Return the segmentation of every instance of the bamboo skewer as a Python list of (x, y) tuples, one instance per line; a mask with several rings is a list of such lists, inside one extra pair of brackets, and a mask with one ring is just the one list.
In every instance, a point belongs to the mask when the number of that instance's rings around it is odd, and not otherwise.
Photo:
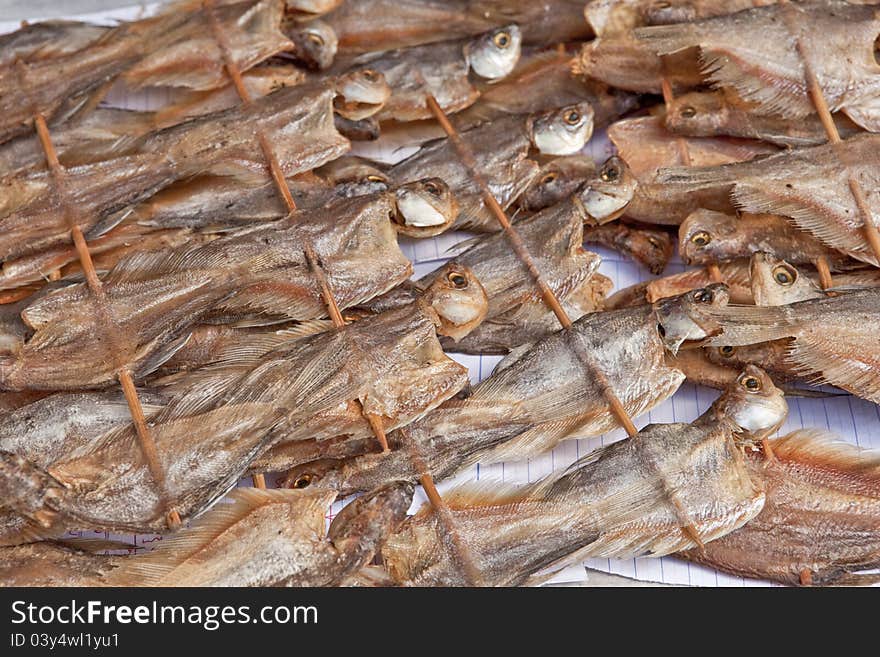
[[(96, 312), (100, 313), (107, 328), (108, 350), (115, 361), (119, 346), (123, 341), (118, 324), (107, 306), (105, 293), (91, 257), (86, 239), (77, 220), (78, 210), (70, 203), (66, 190), (66, 172), (60, 162), (44, 117), (35, 107), (33, 113), (35, 130), (41, 147), (45, 155), (48, 168), (67, 223), (70, 229), (71, 237), (89, 289), (96, 304)], [(181, 524), (179, 513), (170, 506), (165, 475), (154, 439), (145, 418), (144, 412), (130, 371), (127, 364), (120, 364), (117, 375), (125, 397), (140, 446), (152, 478), (156, 485), (169, 527), (174, 528)], [(17, 64), (19, 76), (23, 85), (27, 83), (24, 64), (19, 60)]]

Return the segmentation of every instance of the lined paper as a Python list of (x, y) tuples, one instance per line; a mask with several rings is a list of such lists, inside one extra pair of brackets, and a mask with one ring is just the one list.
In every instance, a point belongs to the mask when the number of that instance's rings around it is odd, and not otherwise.
[[(863, 448), (880, 448), (880, 406), (847, 394), (823, 399), (788, 398), (790, 412), (779, 436), (800, 428), (825, 429)], [(670, 557), (657, 559), (646, 558), (631, 560), (590, 559), (581, 566), (572, 566), (558, 573), (553, 582), (576, 582), (586, 579), (583, 566), (641, 580), (691, 586), (769, 586), (769, 582), (734, 577)], [(438, 486), (441, 492), (460, 482), (488, 478), (505, 482), (533, 482), (555, 471), (563, 470), (589, 451), (627, 437), (622, 428), (592, 439), (565, 441), (550, 452), (532, 459), (474, 466)], [(650, 412), (633, 420), (640, 429), (650, 423), (690, 422), (706, 410), (717, 396), (717, 391), (685, 383), (675, 395)], [(417, 241), (403, 238), (402, 250), (414, 263), (415, 279), (447, 262), (451, 255), (449, 250), (469, 234), (452, 233), (428, 240)], [(614, 291), (653, 277), (646, 268), (614, 251), (595, 247), (603, 259), (599, 271), (614, 281)], [(356, 144), (354, 153), (389, 161), (400, 160), (417, 148), (407, 144), (406, 136), (396, 135), (395, 141), (381, 140), (377, 143)], [(108, 104), (133, 109), (152, 109), (167, 102), (170, 92), (161, 89), (131, 96), (120, 89), (114, 89), (108, 97)], [(468, 368), (472, 382), (476, 383), (489, 376), (501, 357), (449, 354)], [(97, 14), (64, 17), (110, 24), (115, 20), (137, 18), (149, 13), (156, 4), (147, 3), (123, 9)], [(593, 139), (586, 149), (599, 163), (612, 154), (612, 147), (600, 134)], [(148, 549), (162, 537), (144, 535), (113, 536)], [(663, 274), (677, 273), (686, 269), (676, 257)], [(18, 22), (0, 22), (0, 33), (18, 29)], [(348, 500), (341, 500), (334, 504), (327, 517), (331, 519)], [(426, 501), (423, 492), (417, 491), (413, 510)], [(79, 532), (75, 535), (109, 537), (106, 533)], [(248, 478), (241, 485), (251, 485)]]

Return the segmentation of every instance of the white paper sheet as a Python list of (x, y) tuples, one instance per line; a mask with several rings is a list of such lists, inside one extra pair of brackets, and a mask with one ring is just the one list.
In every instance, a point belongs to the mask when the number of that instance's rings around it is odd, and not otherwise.
[[(826, 429), (864, 448), (880, 448), (880, 407), (851, 395), (821, 399), (789, 398), (790, 414), (779, 435), (804, 427)], [(552, 582), (576, 582), (585, 580), (584, 566), (637, 579), (670, 584), (702, 586), (770, 586), (769, 582), (734, 577), (671, 557), (628, 560), (591, 559), (580, 566), (570, 567), (558, 573)], [(619, 429), (594, 439), (565, 441), (550, 452), (533, 459), (500, 463), (487, 466), (476, 465), (454, 479), (439, 483), (440, 493), (459, 482), (489, 478), (510, 482), (531, 482), (566, 467), (595, 448), (625, 438), (624, 430)], [(634, 420), (639, 429), (650, 423), (690, 422), (704, 412), (718, 395), (717, 391), (685, 383), (675, 395), (650, 412)], [(449, 260), (448, 249), (468, 235), (454, 233), (423, 241), (403, 240), (403, 251), (415, 264), (415, 279)], [(595, 249), (604, 258), (599, 270), (614, 281), (616, 290), (652, 277), (647, 269), (611, 250)], [(109, 104), (134, 109), (151, 109), (167, 102), (168, 92), (160, 89), (132, 96), (117, 88), (108, 98)], [(401, 148), (399, 143), (389, 144), (381, 140), (377, 144), (356, 144), (355, 153), (386, 160), (398, 160), (410, 154), (415, 148)], [(156, 5), (145, 4), (110, 12), (66, 17), (111, 24), (114, 20), (136, 18), (150, 12)], [(471, 379), (475, 383), (489, 376), (499, 357), (452, 354), (455, 359), (469, 368)], [(607, 141), (598, 136), (587, 146), (587, 151), (599, 162), (613, 152)], [(138, 535), (120, 537), (147, 549), (162, 537)], [(676, 257), (664, 274), (682, 272), (685, 268)], [(18, 23), (0, 23), (0, 33), (18, 29)], [(334, 504), (327, 517), (331, 519), (347, 501), (343, 500)], [(426, 500), (419, 490), (413, 505), (414, 510)], [(82, 536), (108, 536), (102, 533), (81, 532)], [(241, 485), (251, 485), (248, 478)]]

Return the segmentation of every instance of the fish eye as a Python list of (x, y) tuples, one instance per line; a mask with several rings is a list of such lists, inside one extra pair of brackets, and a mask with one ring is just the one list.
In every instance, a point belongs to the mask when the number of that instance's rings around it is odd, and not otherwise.
[(303, 489), (308, 487), (312, 483), (313, 479), (313, 475), (307, 473), (303, 473), (295, 479), (293, 483), (291, 484), (291, 488), (296, 489)]
[(581, 115), (579, 111), (574, 109), (572, 109), (565, 112), (563, 118), (566, 123), (570, 125), (577, 125), (581, 119)]
[(429, 181), (424, 183), (423, 187), (428, 193), (436, 197), (440, 197), (442, 194), (440, 187), (434, 182)]
[(735, 351), (735, 347), (728, 345), (719, 348), (719, 352), (722, 356), (727, 357), (731, 357)]
[(618, 167), (614, 165), (606, 165), (600, 173), (600, 177), (602, 181), (608, 182), (612, 182), (618, 180), (620, 176), (620, 171)]
[(548, 184), (552, 183), (557, 180), (558, 175), (554, 172), (549, 172), (540, 180), (540, 184)]
[(657, 323), (657, 330), (661, 338), (665, 338), (666, 336), (666, 331), (664, 327), (661, 323)]
[(740, 384), (750, 392), (756, 392), (760, 390), (762, 386), (761, 382), (758, 378), (754, 376), (749, 375), (741, 377)]
[(366, 176), (366, 180), (369, 182), (378, 183), (383, 183), (385, 182), (383, 178), (379, 176), (374, 174), (371, 174)]
[(686, 119), (693, 118), (697, 113), (696, 109), (693, 106), (687, 105), (681, 108), (679, 113), (681, 117)]
[(363, 69), (361, 72), (362, 76), (368, 81), (373, 82), (377, 80), (378, 78), (377, 74), (374, 70), (370, 69)]
[(694, 301), (698, 303), (706, 304), (711, 303), (713, 299), (713, 295), (711, 291), (706, 289), (701, 289), (694, 292), (693, 297)]
[(306, 36), (308, 40), (318, 47), (323, 47), (325, 42), (323, 38), (319, 34), (315, 33), (310, 33)]
[(447, 275), (447, 280), (454, 288), (459, 289), (464, 289), (468, 287), (468, 281), (466, 277), (460, 273), (456, 272), (452, 272)]
[(711, 242), (711, 237), (709, 233), (705, 231), (698, 231), (691, 236), (690, 241), (695, 245), (699, 247), (703, 247), (707, 245)]
[(503, 31), (498, 33), (493, 36), (493, 43), (498, 47), (503, 49), (508, 47), (511, 40), (510, 35), (507, 31)]
[(785, 287), (789, 287), (795, 282), (796, 278), (795, 272), (785, 265), (780, 265), (773, 269), (773, 279), (779, 284)]

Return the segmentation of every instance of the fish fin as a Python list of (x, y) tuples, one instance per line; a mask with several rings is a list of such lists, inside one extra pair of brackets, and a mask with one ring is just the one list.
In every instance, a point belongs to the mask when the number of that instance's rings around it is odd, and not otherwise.
[(493, 371), (493, 374), (503, 371), (514, 364), (534, 346), (535, 342), (528, 342), (521, 345), (519, 345), (510, 350), (506, 356), (497, 364)]
[[(503, 193), (499, 193), (492, 189), (493, 185), (489, 182), (490, 189), (502, 208), (506, 210), (532, 183), (539, 173), (539, 166), (534, 160), (526, 159), (517, 162), (512, 165), (512, 180), (511, 184), (505, 184)], [(494, 231), (498, 228), (495, 220), (486, 207), (481, 194), (475, 194), (460, 203), (459, 213), (455, 221), (455, 228), (459, 230), (477, 229), (487, 231)]]
[(801, 196), (785, 194), (785, 190), (776, 188), (782, 181), (754, 183), (743, 181), (735, 184), (732, 195), (737, 206), (750, 212), (778, 214), (787, 217), (798, 227), (810, 233), (827, 245), (845, 252), (859, 259), (877, 265), (876, 261), (870, 253), (861, 230), (845, 230), (835, 218), (832, 209), (815, 200), (811, 203)]
[(277, 331), (276, 335), (282, 336), (290, 340), (296, 340), (333, 329), (333, 321), (326, 319), (315, 319), (313, 320), (307, 320), (300, 322), (293, 326)]
[[(779, 115), (791, 118), (801, 118), (813, 112), (813, 108), (807, 96), (797, 87), (781, 87), (749, 72), (751, 62), (743, 61), (728, 51), (705, 47), (701, 48), (702, 72), (717, 88), (733, 88), (742, 99), (755, 104), (757, 113)], [(832, 106), (832, 112), (839, 108)]]
[(557, 443), (571, 435), (577, 428), (597, 414), (593, 413), (582, 416), (571, 417), (559, 421), (542, 423), (527, 429), (515, 436), (487, 450), (482, 451), (479, 456), (480, 463), (489, 464), (509, 460), (521, 459), (536, 456), (554, 447)]
[(115, 580), (135, 582), (141, 585), (174, 584), (162, 579), (182, 564), (192, 558), (223, 534), (231, 530), (253, 513), (264, 506), (280, 504), (295, 507), (297, 518), (319, 540), (325, 535), (324, 524), (326, 511), (337, 495), (334, 491), (248, 488), (241, 487), (231, 490), (225, 499), (232, 502), (220, 502), (185, 528), (161, 541), (152, 552), (130, 558), (113, 576)]
[(826, 336), (811, 331), (800, 334), (791, 347), (786, 359), (795, 364), (798, 371), (806, 375), (814, 375), (817, 382), (826, 383), (846, 389), (865, 399), (880, 403), (880, 363), (878, 359), (876, 335), (853, 335), (848, 338), (845, 347), (834, 335)]
[(715, 317), (721, 324), (723, 330), (720, 334), (709, 339), (708, 344), (712, 346), (740, 346), (753, 344), (791, 337), (794, 331), (790, 324), (785, 306), (748, 306), (728, 305), (718, 311)]
[[(188, 34), (189, 38), (172, 43), (152, 55), (148, 55), (124, 74), (125, 83), (134, 88), (157, 86), (186, 87), (201, 90), (216, 88), (218, 84), (218, 72), (215, 66), (220, 54), (210, 34)], [(243, 71), (276, 54), (294, 49), (294, 45), (281, 31), (284, 3), (277, 0), (261, 0), (234, 19), (237, 47), (235, 54), (238, 66)], [(194, 57), (193, 42), (201, 45)], [(226, 27), (230, 28), (230, 20), (226, 19)]]
[(245, 315), (247, 319), (243, 320), (245, 326), (258, 326), (273, 322), (281, 318), (301, 320), (324, 316), (326, 312), (326, 308), (317, 290), (313, 291), (300, 286), (279, 281), (267, 281), (241, 290), (217, 304), (216, 309), (219, 314)]
[(123, 209), (113, 212), (100, 218), (88, 231), (85, 235), (87, 240), (95, 239), (107, 233), (122, 223), (132, 214), (132, 208), (123, 208)]
[(500, 481), (490, 478), (485, 478), (477, 481), (464, 482), (455, 486), (443, 494), (443, 501), (451, 509), (467, 509), (475, 507), (506, 505), (528, 499), (535, 485)]
[(782, 461), (813, 462), (828, 466), (836, 470), (856, 472), (861, 476), (880, 479), (880, 450), (862, 448), (844, 441), (838, 436), (827, 431), (816, 429), (800, 429), (778, 438), (772, 439), (771, 443), (774, 455)]
[(868, 131), (874, 133), (880, 132), (880, 92), (867, 98), (860, 99), (857, 103), (851, 104), (847, 103), (841, 110), (858, 125)]
[(120, 550), (131, 551), (142, 547), (128, 542), (108, 539), (81, 537), (67, 537), (54, 540), (53, 542), (65, 547), (84, 552), (94, 553), (111, 550)]
[(137, 377), (141, 378), (153, 373), (157, 369), (188, 343), (191, 337), (191, 332), (160, 345), (157, 349), (147, 348), (148, 358), (137, 364), (136, 371)]

